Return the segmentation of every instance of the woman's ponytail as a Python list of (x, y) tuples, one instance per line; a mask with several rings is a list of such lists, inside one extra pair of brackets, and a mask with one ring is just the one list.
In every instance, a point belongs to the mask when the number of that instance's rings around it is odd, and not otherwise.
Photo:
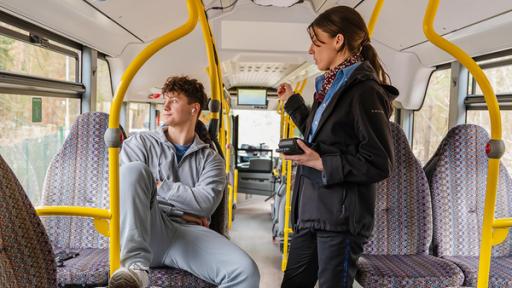
[(372, 45), (368, 41), (362, 45), (361, 50), (361, 55), (364, 59), (370, 63), (376, 72), (378, 78), (382, 85), (383, 84), (389, 84), (390, 80), (389, 76), (385, 71), (382, 65), (379, 57), (376, 51)]

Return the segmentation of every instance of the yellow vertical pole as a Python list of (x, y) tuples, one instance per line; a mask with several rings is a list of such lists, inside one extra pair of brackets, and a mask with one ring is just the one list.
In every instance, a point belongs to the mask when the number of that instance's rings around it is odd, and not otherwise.
[(232, 217), (233, 213), (232, 209), (233, 201), (233, 190), (231, 185), (228, 185), (228, 230), (231, 230), (232, 226)]
[[(112, 173), (112, 168), (110, 168), (109, 184), (110, 194), (110, 205), (111, 219), (109, 225), (110, 234), (109, 245), (110, 276), (120, 267), (120, 207), (119, 184), (119, 177), (118, 168), (116, 168), (117, 173)], [(109, 161), (109, 167), (119, 167), (119, 156), (120, 148), (111, 148), (108, 149)]]
[(237, 203), (238, 195), (238, 169), (235, 168), (234, 171), (234, 201), (235, 205)]
[[(143, 49), (129, 65), (122, 76), (110, 109), (109, 126), (109, 131), (119, 131), (119, 119), (120, 109), (126, 92), (135, 75), (148, 59), (164, 47), (191, 32), (195, 27), (198, 21), (198, 15), (197, 10), (198, 0), (187, 0), (187, 6), (189, 17), (183, 25), (172, 31), (158, 38)], [(119, 208), (119, 160), (118, 162), (119, 147), (109, 147), (109, 174), (110, 196), (110, 209), (111, 213), (109, 254), (110, 260), (110, 273), (114, 273), (120, 266), (120, 240), (119, 225), (120, 221)]]
[[(289, 235), (294, 230), (290, 227), (291, 203), (291, 196), (292, 174), (292, 161), (287, 160), (285, 164), (286, 168), (286, 182), (285, 205), (285, 219), (284, 226), (283, 253), (281, 265), (281, 270), (285, 272), (286, 268), (288, 259)], [(296, 127), (291, 119), (289, 115), (285, 114), (285, 123), (286, 129), (284, 134), (285, 138), (290, 138), (294, 137), (294, 132)], [(307, 83), (307, 79), (305, 79), (301, 82), (297, 83), (295, 88), (295, 92), (301, 94)]]
[(368, 26), (368, 30), (370, 38), (373, 34), (376, 24), (378, 17), (381, 11), (382, 7), (384, 3), (384, 0), (377, 0), (377, 2), (373, 10)]
[(494, 219), (496, 195), (498, 185), (500, 158), (504, 152), (504, 145), (502, 139), (501, 114), (496, 96), (486, 76), (482, 70), (470, 56), (461, 49), (445, 39), (435, 32), (433, 27), (433, 23), (439, 4), (439, 0), (429, 0), (425, 14), (423, 24), (423, 29), (426, 36), (432, 43), (449, 53), (468, 69), (475, 79), (483, 92), (485, 101), (487, 105), (489, 113), (491, 128), (491, 139), (488, 145), (490, 153), (488, 153), (488, 170), (486, 188), (486, 192), (480, 249), (479, 269), (477, 283), (478, 288), (488, 287), (492, 247), (504, 240), (505, 233), (503, 228), (508, 229), (512, 221), (509, 223), (508, 219)]

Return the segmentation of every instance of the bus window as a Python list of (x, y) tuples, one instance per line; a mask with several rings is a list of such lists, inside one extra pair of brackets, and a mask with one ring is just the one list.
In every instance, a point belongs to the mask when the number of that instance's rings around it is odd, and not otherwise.
[(144, 131), (149, 131), (150, 129), (149, 123), (150, 119), (150, 104), (146, 103), (136, 103), (132, 102), (128, 104), (128, 133), (132, 133)]
[(448, 131), (448, 116), (450, 88), (450, 68), (433, 72), (429, 82), (424, 102), (420, 110), (414, 112), (413, 141), (413, 152), (423, 165), (431, 158), (441, 141)]
[(80, 99), (60, 98), (5, 94), (0, 94), (0, 143), (0, 153), (14, 172), (34, 205), (38, 205), (45, 175), (50, 162), (62, 145), (72, 125), (80, 113)]
[[(64, 46), (50, 40), (38, 38), (40, 41), (44, 41), (45, 48), (36, 46), (14, 38), (0, 35), (0, 70), (16, 73), (73, 82), (77, 81), (78, 55), (81, 52), (70, 47)], [(0, 26), (4, 29), (8, 29), (21, 38), (30, 38), (29, 33), (20, 29), (13, 29), (12, 26), (2, 23)]]
[(108, 64), (106, 60), (100, 59), (98, 57), (97, 68), (97, 102), (96, 111), (108, 113), (110, 112), (110, 106), (112, 101), (113, 95), (111, 81), (110, 73)]
[(237, 109), (233, 111), (235, 115), (239, 115), (239, 146), (242, 144), (248, 144), (260, 148), (260, 144), (264, 143), (266, 145), (265, 149), (277, 149), (279, 141), (280, 119), (280, 115), (276, 111), (262, 110), (264, 111), (256, 110), (247, 110)]
[[(509, 76), (512, 75), (512, 64), (498, 66), (497, 62), (508, 63), (512, 60), (512, 56), (496, 59), (490, 63), (480, 62), (479, 64), (484, 67), (489, 66), (491, 67), (484, 70), (498, 98), (499, 103), (502, 108), (501, 113), (503, 137), (507, 151), (512, 147), (512, 126), (508, 124), (512, 122), (512, 112), (510, 109), (512, 106), (510, 99), (506, 100), (503, 94), (511, 95), (512, 91), (512, 78)], [(484, 100), (482, 97), (482, 93), (478, 85), (474, 84), (474, 79), (470, 78), (470, 83), (469, 94), (467, 98), (478, 99), (479, 103), (471, 100), (471, 104), (467, 105), (466, 123), (472, 124), (476, 124), (485, 128), (490, 134), (489, 114), (484, 105)], [(508, 170), (512, 172), (512, 153), (506, 152), (501, 160)]]

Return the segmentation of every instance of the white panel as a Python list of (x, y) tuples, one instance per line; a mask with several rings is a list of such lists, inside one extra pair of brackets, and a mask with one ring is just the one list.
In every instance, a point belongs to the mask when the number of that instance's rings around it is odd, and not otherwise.
[(110, 0), (106, 1), (98, 0), (86, 0), (120, 24), (146, 42), (153, 40), (167, 32), (181, 25), (187, 20), (188, 16), (186, 1), (164, 0), (141, 1), (137, 0)]
[[(378, 21), (375, 30), (374, 38), (379, 40), (396, 50), (401, 50), (412, 46), (427, 40), (422, 29), (422, 25), (424, 13), (427, 6), (428, 0), (387, 0), (384, 4)], [(510, 0), (450, 0), (440, 2), (439, 9), (434, 24), (435, 30), (442, 34), (449, 33), (466, 26), (499, 14), (512, 9), (512, 5)], [(367, 22), (373, 10), (376, 0), (367, 0), (357, 9), (364, 17)]]
[[(467, 53), (473, 57), (494, 52), (508, 49), (512, 47), (512, 37), (509, 36), (512, 29), (512, 11), (481, 23), (477, 26), (472, 26), (447, 35), (445, 37), (459, 46)], [(417, 54), (425, 65), (435, 65), (445, 63), (453, 60), (453, 57), (439, 48), (428, 42), (406, 50)]]
[(139, 42), (137, 39), (83, 1), (71, 0), (48, 0), (44, 1), (22, 0), (2, 0), (0, 3), (1, 9), (9, 13), (13, 13), (18, 16), (28, 21), (83, 44), (91, 47), (110, 55), (119, 55), (127, 43)]
[(396, 100), (400, 102), (405, 109), (416, 109), (421, 106), (425, 93), (428, 82), (429, 76), (433, 69), (422, 65), (414, 54), (395, 51), (377, 41), (373, 41), (373, 44), (383, 62), (385, 70), (389, 74), (393, 86), (397, 87), (400, 93), (399, 97)]
[[(131, 100), (148, 101), (147, 97), (150, 93), (150, 89), (154, 87), (162, 87), (167, 77), (178, 75), (187, 75), (197, 79), (203, 83), (207, 95), (210, 95), (210, 88), (209, 79), (206, 70), (208, 63), (207, 58), (202, 40), (202, 33), (200, 27), (196, 27), (194, 31), (181, 40), (174, 43), (158, 52), (142, 67), (133, 80), (126, 94), (126, 99)], [(110, 63), (116, 62), (117, 75), (113, 75), (113, 79), (120, 79), (120, 75), (135, 57), (146, 45), (138, 44), (136, 45), (129, 45), (122, 55), (121, 59)], [(194, 50), (189, 48), (194, 46)]]
[[(309, 49), (310, 41), (306, 30), (308, 25), (300, 23), (286, 23), (264, 22), (227, 21), (222, 21), (221, 26), (221, 45), (222, 49), (248, 50), (257, 51), (275, 51), (304, 52)], [(288, 37), (292, 35), (295, 37)]]

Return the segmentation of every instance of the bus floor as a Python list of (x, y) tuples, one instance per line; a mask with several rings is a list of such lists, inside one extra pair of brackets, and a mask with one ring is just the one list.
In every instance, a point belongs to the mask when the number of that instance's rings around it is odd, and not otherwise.
[[(258, 266), (261, 275), (260, 288), (276, 288), (280, 287), (283, 275), (281, 268), (281, 254), (279, 250), (279, 242), (272, 242), (272, 225), (270, 205), (270, 201), (264, 202), (266, 196), (250, 195), (239, 193), (237, 207), (234, 211), (235, 217), (230, 234), (232, 241), (249, 254), (254, 260)], [(362, 288), (359, 284), (354, 283), (353, 288)]]

